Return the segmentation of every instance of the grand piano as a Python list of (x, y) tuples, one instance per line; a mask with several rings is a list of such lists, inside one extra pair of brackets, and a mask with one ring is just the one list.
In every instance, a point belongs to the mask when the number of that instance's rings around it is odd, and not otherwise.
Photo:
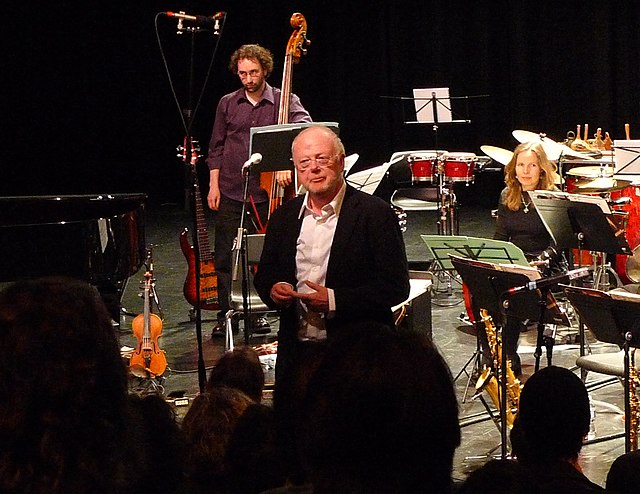
[(119, 303), (126, 280), (138, 271), (145, 258), (145, 194), (94, 194), (96, 195), (27, 196), (0, 197), (0, 283), (54, 275), (65, 275), (81, 279), (97, 287), (114, 317), (118, 321)]

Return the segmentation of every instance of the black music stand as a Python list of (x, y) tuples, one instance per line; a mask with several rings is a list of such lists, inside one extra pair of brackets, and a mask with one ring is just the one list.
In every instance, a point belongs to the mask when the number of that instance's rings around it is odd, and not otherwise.
[(330, 128), (339, 136), (339, 125), (335, 122), (318, 122), (306, 123), (299, 123), (281, 124), (258, 127), (252, 127), (250, 130), (250, 144), (249, 151), (250, 155), (254, 153), (260, 153), (262, 156), (262, 161), (256, 168), (257, 171), (264, 172), (288, 170), (293, 170), (294, 166), (291, 157), (291, 146), (295, 137), (303, 130), (308, 127), (322, 125)]
[(619, 231), (610, 219), (612, 213), (607, 203), (603, 198), (553, 191), (530, 191), (529, 195), (535, 206), (547, 230), (559, 249), (572, 248), (615, 254), (633, 255), (631, 249), (622, 231)]
[[(521, 249), (512, 243), (498, 240), (464, 236), (430, 235), (420, 235), (434, 260), (434, 264), (438, 265), (443, 272), (456, 271), (449, 256), (456, 256), (470, 259), (496, 263), (508, 263), (528, 266), (528, 262), (524, 253)], [(482, 351), (478, 333), (476, 327), (476, 348), (474, 352), (454, 378), (454, 383), (465, 372), (468, 378), (463, 397), (463, 402), (465, 402), (472, 375), (467, 372), (467, 368), (473, 361), (476, 369), (481, 370)]]
[[(559, 249), (574, 248), (578, 250), (578, 259), (582, 259), (582, 250), (592, 251), (610, 254), (619, 254), (632, 255), (631, 249), (624, 235), (624, 231), (618, 230), (611, 220), (611, 211), (605, 199), (595, 196), (586, 196), (553, 191), (531, 191), (529, 194), (547, 230)], [(603, 258), (601, 263), (593, 274), (593, 288), (601, 288), (600, 282), (606, 269)], [(585, 331), (581, 320), (579, 320), (580, 357), (585, 355)]]
[[(492, 318), (501, 329), (505, 326), (507, 317), (512, 317), (521, 320), (529, 319), (533, 320), (540, 319), (543, 323), (568, 324), (566, 317), (559, 309), (552, 294), (547, 291), (529, 290), (517, 291), (511, 294), (509, 289), (526, 286), (531, 280), (529, 276), (521, 273), (501, 270), (499, 266), (491, 263), (451, 256), (451, 262), (477, 301), (478, 305), (488, 311)], [(500, 364), (500, 374), (498, 378), (501, 402), (500, 412), (501, 424), (501, 445), (502, 459), (507, 458), (507, 430), (506, 421), (507, 389), (505, 377), (507, 370), (507, 361), (506, 352), (502, 350), (502, 360)]]
[(631, 418), (630, 395), (630, 359), (629, 354), (630, 348), (640, 348), (640, 299), (628, 298), (593, 289), (563, 286), (566, 295), (599, 341), (616, 344), (624, 350), (624, 388), (625, 410), (625, 453), (630, 451)]

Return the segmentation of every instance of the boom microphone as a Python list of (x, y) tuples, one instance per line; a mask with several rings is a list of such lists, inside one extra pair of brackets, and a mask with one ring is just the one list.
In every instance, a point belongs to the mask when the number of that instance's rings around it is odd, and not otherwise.
[(192, 22), (197, 26), (206, 28), (210, 27), (215, 30), (219, 30), (219, 21), (226, 16), (226, 12), (218, 12), (209, 17), (200, 15), (189, 15), (182, 12), (175, 13), (170, 11), (163, 13), (169, 17), (173, 17), (177, 19), (184, 20)]
[(535, 281), (531, 281), (522, 286), (509, 288), (506, 292), (510, 295), (528, 290), (531, 291), (538, 289), (547, 288), (555, 285), (559, 283), (565, 283), (578, 278), (583, 278), (589, 275), (589, 271), (588, 268), (584, 267), (568, 271), (564, 273), (554, 276), (545, 278)]

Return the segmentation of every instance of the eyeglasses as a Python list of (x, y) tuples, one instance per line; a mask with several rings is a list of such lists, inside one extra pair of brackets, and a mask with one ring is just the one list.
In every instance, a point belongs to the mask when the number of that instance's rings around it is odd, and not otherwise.
[(242, 71), (238, 71), (238, 75), (241, 79), (252, 78), (258, 78), (261, 72), (259, 71), (261, 70), (253, 69), (247, 72)]
[(331, 163), (335, 156), (319, 156), (315, 158), (305, 158), (299, 161), (297, 165), (297, 170), (304, 171), (311, 167), (311, 164), (315, 162), (320, 168), (328, 167)]

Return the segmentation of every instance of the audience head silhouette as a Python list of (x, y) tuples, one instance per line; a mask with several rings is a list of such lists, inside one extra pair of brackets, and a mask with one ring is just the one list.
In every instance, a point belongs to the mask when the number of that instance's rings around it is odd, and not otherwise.
[(249, 347), (238, 347), (233, 350), (225, 353), (211, 370), (206, 386), (206, 391), (211, 391), (217, 387), (224, 386), (240, 390), (252, 399), (257, 403), (261, 402), (265, 379), (263, 368), (256, 351)]
[(428, 485), (433, 492), (446, 492), (450, 489), (453, 454), (460, 441), (457, 403), (449, 369), (441, 356), (427, 337), (414, 333), (400, 332), (379, 324), (367, 323), (350, 328), (328, 345), (327, 352), (310, 382), (304, 405), (304, 421), (301, 428), (301, 448), (315, 492), (420, 492)]
[(126, 369), (121, 359), (117, 339), (106, 308), (95, 288), (83, 282), (65, 278), (48, 278), (39, 280), (18, 282), (7, 287), (0, 295), (0, 492), (75, 492), (124, 492), (128, 483), (125, 433), (127, 425), (127, 380)]
[(552, 366), (540, 370), (531, 376), (524, 386), (520, 397), (519, 412), (511, 434), (513, 450), (519, 461), (541, 463), (576, 459), (582, 447), (583, 441), (589, 430), (590, 422), (590, 409), (588, 393), (581, 379), (568, 369)]

